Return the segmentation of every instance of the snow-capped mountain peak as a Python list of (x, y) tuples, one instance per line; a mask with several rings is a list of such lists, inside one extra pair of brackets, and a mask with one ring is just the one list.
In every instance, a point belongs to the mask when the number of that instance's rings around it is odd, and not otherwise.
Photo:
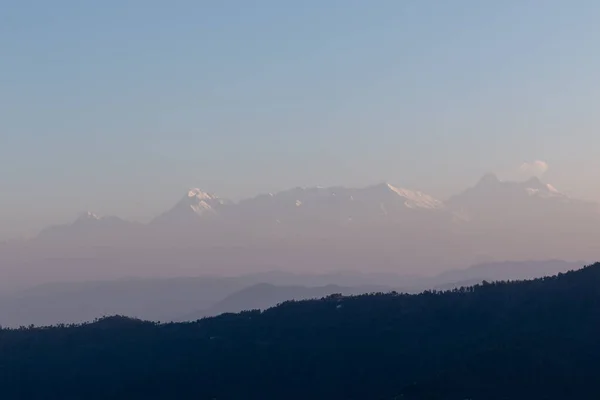
[(90, 211), (87, 211), (83, 213), (78, 217), (78, 220), (82, 221), (87, 220), (95, 220), (97, 221), (102, 219), (102, 217)]
[[(578, 208), (589, 207), (564, 194), (553, 186), (544, 182), (537, 177), (533, 177), (525, 181), (503, 181), (483, 177), (478, 184), (451, 198), (447, 202), (450, 208), (456, 212), (466, 213), (472, 217), (476, 215), (489, 219), (522, 218), (543, 209), (553, 209), (560, 210), (566, 207), (572, 207), (574, 215)], [(560, 211), (551, 211), (555, 213)]]
[(132, 223), (121, 218), (116, 216), (103, 216), (89, 211), (88, 211), (83, 213), (74, 221), (72, 225), (91, 225), (89, 226), (101, 225), (105, 226), (112, 225), (121, 225), (132, 224)]
[(546, 186), (550, 192), (555, 193), (560, 193), (555, 187), (550, 184), (547, 184)]
[(204, 192), (197, 188), (193, 188), (188, 191), (187, 199), (184, 199), (184, 201), (189, 208), (196, 214), (200, 216), (208, 213), (213, 214), (217, 213), (217, 208), (225, 203), (225, 201), (214, 195), (206, 192)]
[(197, 217), (205, 217), (217, 215), (221, 207), (229, 203), (227, 201), (213, 194), (201, 190), (197, 188), (193, 188), (188, 190), (185, 196), (170, 210), (156, 218), (153, 222), (184, 222)]
[(438, 200), (431, 196), (419, 191), (415, 191), (407, 189), (402, 188), (398, 188), (390, 184), (386, 183), (387, 188), (401, 197), (405, 199), (405, 205), (410, 208), (437, 209), (444, 207), (442, 201)]
[(526, 187), (525, 190), (529, 196), (537, 196), (546, 198), (553, 197), (567, 198), (567, 196), (560, 192), (555, 187), (550, 184), (542, 184), (542, 187)]
[(187, 197), (190, 198), (194, 198), (200, 200), (211, 200), (216, 199), (216, 196), (212, 195), (208, 193), (204, 192), (197, 188), (193, 188), (188, 191), (188, 193)]
[(397, 202), (398, 200), (403, 201), (403, 206), (412, 209), (425, 209), (432, 210), (444, 208), (444, 203), (441, 201), (429, 195), (419, 191), (396, 187), (388, 183), (383, 183), (360, 190), (363, 198), (373, 201), (377, 199), (381, 201), (388, 201)]

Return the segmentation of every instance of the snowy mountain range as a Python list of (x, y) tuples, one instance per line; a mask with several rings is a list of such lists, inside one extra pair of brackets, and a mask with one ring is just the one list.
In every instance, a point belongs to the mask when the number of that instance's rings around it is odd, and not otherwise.
[(258, 222), (280, 222), (308, 218), (343, 222), (380, 216), (389, 216), (408, 209), (421, 210), (436, 210), (445, 208), (443, 202), (421, 192), (397, 188), (387, 183), (358, 189), (339, 187), (324, 188), (320, 187), (304, 188), (296, 188), (274, 194), (266, 194), (243, 200), (237, 203), (204, 192), (199, 189), (191, 189), (184, 198), (170, 210), (153, 220), (152, 224), (185, 222), (218, 218)]
[[(187, 228), (208, 225), (213, 229), (220, 226), (238, 230), (258, 230), (265, 226), (296, 224), (305, 227), (310, 224), (337, 226), (371, 226), (395, 224), (419, 217), (426, 220), (436, 216), (438, 223), (466, 224), (484, 221), (534, 217), (539, 214), (546, 219), (588, 217), (599, 216), (597, 204), (570, 198), (552, 186), (535, 177), (521, 183), (500, 181), (494, 174), (487, 174), (474, 186), (444, 201), (419, 191), (400, 188), (384, 183), (363, 188), (325, 187), (296, 188), (276, 193), (263, 194), (237, 203), (197, 189), (190, 189), (181, 200), (170, 209), (152, 220), (147, 226), (158, 228), (162, 226)], [(141, 229), (141, 224), (129, 222), (117, 217), (103, 217), (90, 212), (81, 215), (73, 224), (51, 227), (42, 231), (37, 238), (74, 234), (81, 237), (96, 231), (124, 230)]]
[(505, 182), (488, 173), (472, 187), (444, 201), (418, 191), (400, 188), (384, 183), (361, 188), (329, 187), (296, 188), (272, 194), (265, 194), (235, 202), (195, 189), (188, 190), (179, 202), (147, 224), (133, 223), (117, 217), (101, 217), (91, 213), (82, 214), (73, 223), (44, 229), (37, 237), (22, 243), (3, 245), (0, 250), (0, 268), (16, 276), (26, 275), (50, 279), (58, 269), (73, 279), (93, 276), (100, 278), (137, 275), (141, 269), (160, 275), (199, 273), (221, 274), (267, 270), (308, 271), (337, 270), (367, 265), (373, 271), (390, 271), (432, 273), (485, 261), (542, 259), (595, 260), (600, 258), (600, 215), (597, 204), (571, 198), (550, 185), (536, 178), (521, 182)]

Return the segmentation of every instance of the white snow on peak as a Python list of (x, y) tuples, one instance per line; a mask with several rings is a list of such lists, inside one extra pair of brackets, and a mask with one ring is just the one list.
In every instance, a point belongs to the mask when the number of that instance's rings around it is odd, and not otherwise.
[(539, 196), (544, 198), (559, 197), (568, 197), (556, 189), (553, 185), (549, 184), (545, 184), (539, 188), (533, 188), (529, 187), (525, 189), (529, 196)]
[(98, 220), (102, 218), (98, 215), (92, 212), (88, 211), (87, 213), (87, 217), (89, 218)]
[(206, 202), (205, 201), (201, 201), (196, 204), (191, 204), (190, 207), (196, 214), (200, 215), (204, 214), (208, 212), (213, 213), (215, 212), (213, 208)]
[(208, 193), (204, 192), (197, 188), (193, 188), (188, 191), (188, 198), (195, 198), (201, 200), (211, 200), (216, 198), (216, 197)]
[(197, 188), (190, 188), (175, 206), (168, 211), (158, 216), (154, 221), (162, 222), (175, 221), (188, 221), (195, 216), (201, 217), (214, 215), (218, 214), (220, 210), (220, 206), (224, 205), (226, 201), (212, 194), (203, 191)]
[(443, 204), (441, 201), (434, 198), (433, 197), (419, 191), (414, 191), (402, 188), (398, 188), (390, 184), (386, 184), (389, 189), (390, 190), (406, 200), (405, 205), (410, 208), (418, 208), (435, 209), (442, 208)]
[(85, 220), (95, 220), (97, 221), (102, 219), (102, 217), (90, 211), (88, 211), (83, 213), (79, 216), (78, 220), (82, 221)]
[(553, 193), (560, 194), (560, 193), (553, 185), (549, 184), (546, 185), (546, 186), (549, 191)]
[(216, 214), (217, 210), (214, 208), (225, 204), (224, 200), (212, 194), (203, 191), (197, 188), (193, 188), (188, 191), (187, 196), (184, 200), (184, 204), (190, 208), (195, 214), (199, 215), (212, 214)]

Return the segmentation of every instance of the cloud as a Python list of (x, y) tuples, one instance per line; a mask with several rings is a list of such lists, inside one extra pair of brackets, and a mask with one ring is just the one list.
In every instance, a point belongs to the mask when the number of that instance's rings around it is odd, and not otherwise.
[(519, 169), (521, 172), (530, 176), (540, 176), (544, 174), (549, 168), (548, 164), (544, 161), (538, 160), (530, 162), (526, 162), (521, 165)]

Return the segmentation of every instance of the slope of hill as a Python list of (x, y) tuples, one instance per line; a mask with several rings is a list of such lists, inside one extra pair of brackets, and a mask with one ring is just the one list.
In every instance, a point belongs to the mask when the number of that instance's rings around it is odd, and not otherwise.
[(381, 285), (346, 287), (335, 285), (330, 285), (314, 287), (296, 286), (278, 286), (267, 283), (261, 283), (243, 289), (230, 295), (213, 305), (209, 308), (186, 315), (177, 319), (181, 321), (188, 321), (197, 320), (205, 317), (216, 316), (225, 313), (234, 313), (249, 310), (263, 310), (275, 306), (280, 303), (291, 300), (297, 300), (318, 299), (332, 294), (353, 295), (363, 294), (377, 292), (384, 292), (391, 291), (392, 288)]
[(600, 391), (599, 372), (600, 346), (597, 339), (600, 333), (600, 263), (577, 271), (532, 281), (487, 284), (445, 292), (425, 292), (418, 295), (376, 294), (353, 297), (331, 296), (321, 300), (289, 302), (263, 312), (258, 311), (224, 315), (195, 322), (162, 325), (119, 317), (106, 318), (90, 325), (0, 331), (0, 382), (3, 398), (120, 399), (390, 399), (498, 400), (505, 399), (595, 399)]
[(563, 273), (573, 270), (579, 269), (586, 263), (581, 261), (574, 262), (570, 262), (562, 260), (546, 260), (542, 261), (522, 261), (518, 262), (510, 261), (485, 263), (475, 265), (465, 269), (446, 271), (422, 283), (420, 289), (440, 288), (440, 286), (450, 288), (457, 286), (462, 286), (480, 283), (485, 280), (488, 281), (502, 281), (531, 279)]

